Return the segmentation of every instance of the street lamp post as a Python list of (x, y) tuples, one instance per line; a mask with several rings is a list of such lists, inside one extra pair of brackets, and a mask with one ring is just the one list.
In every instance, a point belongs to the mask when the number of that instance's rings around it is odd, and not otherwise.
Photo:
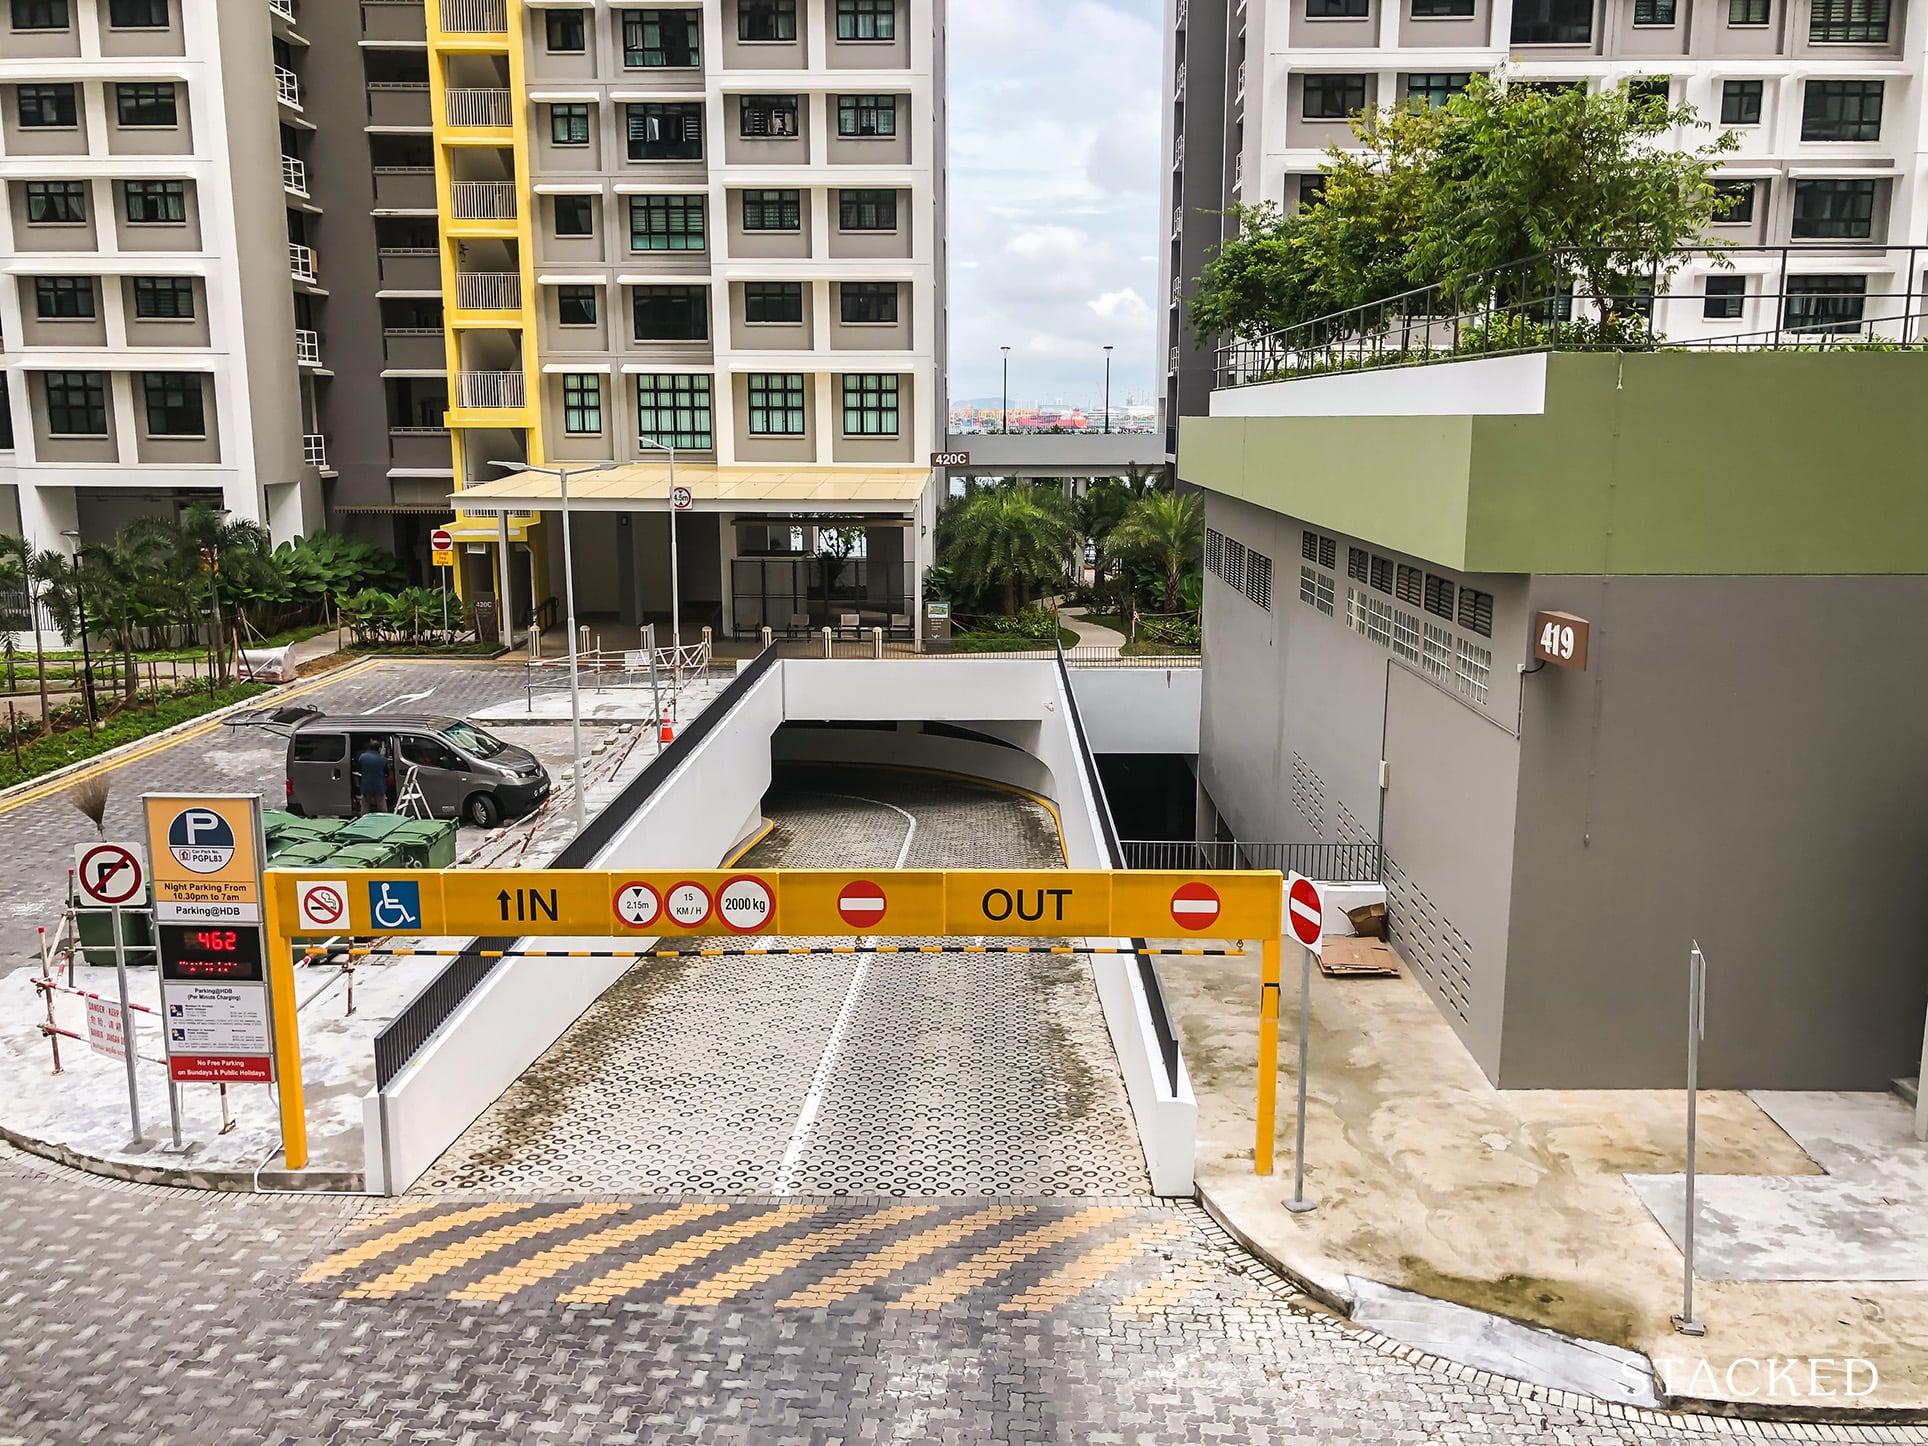
[(513, 472), (533, 472), (558, 478), (565, 574), (566, 640), (570, 674), (573, 786), (573, 816), (579, 834), (586, 826), (586, 794), (581, 726), (581, 709), (576, 617), (568, 489), (570, 478), (607, 470), (617, 465), (613, 460), (576, 467), (548, 467), (519, 462), (498, 461), (491, 464)]
[(1105, 356), (1104, 419), (1103, 432), (1108, 436), (1110, 429), (1111, 364), (1114, 347), (1110, 344), (1103, 347)]
[(1008, 420), (1009, 398), (1008, 373), (1010, 346), (1001, 347), (1003, 366), (1003, 386), (1000, 434), (1008, 434)]
[(676, 450), (674, 446), (648, 437), (638, 437), (639, 444), (664, 450), (668, 453), (670, 502), (668, 523), (672, 604), (671, 631), (672, 643), (673, 703), (680, 690), (680, 582), (678, 552), (678, 511), (674, 505)]
[(76, 530), (64, 530), (61, 535), (72, 540), (75, 593), (83, 657), (82, 682), (83, 708), (90, 736), (95, 732), (96, 716), (90, 653), (82, 576), (81, 533)]

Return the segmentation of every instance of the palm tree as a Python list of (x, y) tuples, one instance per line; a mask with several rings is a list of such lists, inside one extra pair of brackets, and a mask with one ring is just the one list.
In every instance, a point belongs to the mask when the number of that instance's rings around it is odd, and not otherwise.
[(1166, 492), (1153, 492), (1135, 503), (1110, 534), (1114, 549), (1159, 568), (1164, 573), (1164, 604), (1166, 612), (1178, 612), (1183, 579), (1193, 561), (1201, 555), (1205, 530), (1201, 494), (1189, 493), (1182, 496)]
[(967, 584), (977, 589), (1002, 588), (1004, 616), (1016, 616), (1021, 594), (1028, 602), (1029, 584), (1060, 575), (1080, 541), (1077, 525), (1060, 493), (1054, 488), (1008, 483), (973, 494), (947, 508), (941, 523), (940, 552)]
[(138, 547), (144, 556), (167, 555), (167, 574), (177, 601), (177, 617), (196, 617), (203, 597), (210, 603), (209, 641), (220, 680), (227, 681), (228, 657), (221, 611), (221, 587), (228, 582), (241, 589), (261, 588), (280, 578), (267, 530), (258, 523), (237, 519), (206, 503), (196, 502), (184, 508), (176, 518), (153, 516), (137, 518), (126, 528), (122, 541), (130, 549)]
[(0, 535), (0, 586), (10, 591), (20, 591), (26, 596), (28, 624), (33, 631), (41, 718), (44, 730), (48, 713), (47, 685), (40, 611), (39, 584), (32, 574), (33, 553), (30, 545), (23, 536)]

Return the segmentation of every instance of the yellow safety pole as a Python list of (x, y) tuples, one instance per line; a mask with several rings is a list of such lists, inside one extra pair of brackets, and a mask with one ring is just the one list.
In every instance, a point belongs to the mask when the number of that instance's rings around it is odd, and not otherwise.
[(1275, 1123), (1278, 1076), (1278, 1046), (1281, 980), (1281, 940), (1273, 936), (1263, 941), (1261, 1004), (1259, 1028), (1257, 1113), (1255, 1152), (1256, 1173), (1263, 1176), (1274, 1172)]
[(277, 1080), (286, 1167), (294, 1171), (307, 1167), (309, 1153), (297, 1012), (292, 939), (283, 932), (277, 887), (270, 880), (264, 891), (264, 929), (268, 954), (268, 975), (272, 1009)]

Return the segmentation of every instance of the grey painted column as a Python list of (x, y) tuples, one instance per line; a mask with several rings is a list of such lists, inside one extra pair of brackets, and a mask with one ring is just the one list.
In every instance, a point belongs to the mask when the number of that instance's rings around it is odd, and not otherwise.
[(512, 647), (515, 641), (512, 616), (513, 602), (511, 571), (511, 532), (507, 509), (497, 513), (498, 523), (499, 598), (498, 604), (500, 639), (504, 647)]

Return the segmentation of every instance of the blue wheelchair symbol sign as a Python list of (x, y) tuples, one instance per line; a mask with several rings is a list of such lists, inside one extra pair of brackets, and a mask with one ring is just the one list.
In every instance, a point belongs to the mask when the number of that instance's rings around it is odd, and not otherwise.
[(418, 930), (421, 926), (419, 884), (413, 881), (375, 880), (368, 883), (369, 917), (374, 927), (385, 930)]

